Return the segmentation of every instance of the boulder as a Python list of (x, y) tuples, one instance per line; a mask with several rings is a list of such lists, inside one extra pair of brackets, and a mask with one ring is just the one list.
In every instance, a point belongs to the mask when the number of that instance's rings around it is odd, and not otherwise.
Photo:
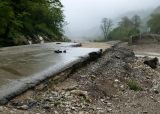
[(158, 67), (159, 63), (159, 61), (157, 57), (154, 58), (149, 60), (145, 60), (144, 63), (145, 64), (149, 66), (153, 69), (156, 69)]

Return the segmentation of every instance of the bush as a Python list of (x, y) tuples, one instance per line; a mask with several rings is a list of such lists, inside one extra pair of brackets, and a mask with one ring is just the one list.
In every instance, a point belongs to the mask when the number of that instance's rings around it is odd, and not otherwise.
[(131, 90), (137, 91), (142, 90), (142, 89), (137, 81), (133, 79), (132, 79), (128, 81), (128, 85)]
[[(0, 45), (3, 46), (21, 45), (26, 44), (27, 38), (27, 37), (31, 37), (30, 38), (29, 40), (33, 41), (38, 40), (33, 36), (37, 36), (39, 35), (48, 37), (49, 41), (61, 41), (63, 36), (63, 30), (64, 20), (63, 9), (62, 11), (63, 6), (60, 0), (0, 0)], [(25, 37), (20, 37), (23, 36)]]

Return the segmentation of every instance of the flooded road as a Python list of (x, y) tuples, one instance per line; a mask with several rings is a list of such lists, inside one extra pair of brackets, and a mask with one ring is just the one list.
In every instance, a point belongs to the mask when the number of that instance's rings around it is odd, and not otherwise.
[[(19, 91), (16, 91), (22, 88), (20, 87), (25, 88), (26, 84), (31, 84), (28, 86), (30, 86), (35, 82), (42, 80), (54, 74), (55, 73), (62, 71), (68, 67), (69, 67), (78, 62), (82, 59), (88, 57), (88, 54), (92, 52), (100, 52), (100, 49), (96, 48), (89, 48), (71, 47), (79, 44), (73, 43), (60, 43), (62, 44), (56, 43), (48, 43), (46, 44), (39, 44), (27, 46), (23, 46), (4, 48), (0, 48), (0, 95), (0, 99), (6, 98), (7, 95), (12, 96), (10, 93), (15, 93)], [(54, 52), (58, 50), (63, 52), (61, 53), (56, 53)]]
[[(62, 61), (67, 61), (66, 58), (68, 58), (68, 61), (72, 58), (76, 56), (76, 54), (72, 54), (72, 49), (68, 49), (65, 47), (68, 47), (73, 44), (58, 44), (54, 43), (52, 44), (36, 45), (15, 47), (7, 48), (1, 48), (0, 53), (0, 86), (11, 80), (29, 76), (42, 71), (46, 68), (54, 65)], [(58, 49), (61, 50), (67, 50), (69, 51), (65, 54), (57, 54), (53, 51)], [(69, 58), (66, 56), (70, 56)]]

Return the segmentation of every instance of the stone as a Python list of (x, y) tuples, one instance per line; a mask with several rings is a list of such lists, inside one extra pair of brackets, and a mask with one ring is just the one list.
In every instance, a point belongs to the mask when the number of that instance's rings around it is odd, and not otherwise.
[(43, 83), (35, 87), (35, 90), (40, 91), (44, 89), (45, 87), (46, 89), (46, 84)]
[(59, 96), (58, 95), (58, 92), (54, 91), (51, 91), (51, 94), (55, 97)]
[(36, 100), (32, 100), (27, 103), (28, 107), (30, 107), (30, 108), (38, 104)]
[(154, 88), (154, 93), (157, 94), (159, 94), (159, 91), (155, 89)]
[(120, 87), (123, 92), (125, 89), (124, 85), (121, 85)]
[(15, 113), (15, 112), (11, 110), (10, 113), (11, 114)]
[(105, 114), (105, 111), (104, 110), (100, 110), (96, 113), (99, 114)]
[(72, 111), (73, 110), (77, 109), (75, 107), (71, 107)]
[(117, 79), (115, 79), (114, 82), (119, 82), (119, 80)]
[(147, 114), (148, 112), (147, 111), (143, 111), (143, 114)]
[(77, 114), (86, 114), (82, 111), (81, 111)]
[(66, 53), (66, 50), (64, 50), (63, 53)]
[(109, 107), (111, 107), (112, 103), (108, 102), (107, 105)]
[(18, 107), (18, 109), (24, 110), (28, 110), (30, 108), (26, 105), (21, 105), (23, 106)]
[(6, 105), (8, 102), (8, 100), (4, 98), (2, 99), (0, 99), (0, 105)]
[(22, 102), (17, 100), (12, 100), (14, 101), (10, 101), (10, 104), (13, 106), (22, 106), (24, 104)]
[(58, 111), (54, 111), (55, 114), (59, 114)]
[(105, 102), (105, 99), (99, 99), (103, 102)]
[(0, 107), (0, 111), (1, 113), (4, 109), (1, 105)]
[(94, 52), (90, 52), (92, 53), (89, 53), (89, 56), (91, 60), (95, 60), (101, 56), (101, 53)]
[(51, 108), (50, 107), (48, 104), (46, 104), (42, 107), (47, 110)]
[(149, 60), (144, 61), (144, 65), (145, 64), (149, 66), (153, 69), (156, 69), (158, 67), (159, 61), (157, 57), (154, 58)]
[(62, 51), (58, 50), (53, 51), (56, 53), (62, 53)]
[(70, 108), (66, 108), (66, 112), (69, 112), (71, 109)]
[(107, 111), (110, 112), (113, 110), (111, 108), (107, 108)]
[(88, 92), (87, 91), (77, 90), (72, 90), (71, 93), (79, 96), (83, 96), (86, 100), (91, 102), (91, 100), (88, 95)]
[(154, 93), (159, 94), (160, 92), (160, 85), (158, 84), (156, 85), (154, 85), (153, 89)]

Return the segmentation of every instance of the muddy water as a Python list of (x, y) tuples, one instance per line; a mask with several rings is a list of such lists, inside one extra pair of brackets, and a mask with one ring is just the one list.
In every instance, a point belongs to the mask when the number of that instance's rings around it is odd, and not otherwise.
[[(32, 79), (33, 80), (40, 80), (44, 78), (43, 76), (47, 75), (51, 75), (58, 70), (65, 69), (63, 68), (72, 63), (76, 63), (77, 60), (80, 60), (80, 58), (87, 57), (90, 52), (99, 52), (99, 49), (91, 48), (86, 48), (74, 47), (70, 47), (77, 44), (69, 43), (65, 43), (59, 44), (53, 43), (49, 43), (47, 44), (40, 45), (22, 46), (5, 48), (1, 48), (0, 51), (0, 96), (4, 97), (5, 95), (10, 93), (16, 91), (16, 88), (18, 88), (21, 86), (25, 86), (24, 83), (26, 84), (29, 83), (33, 83)], [(66, 53), (55, 53), (55, 50), (59, 50), (62, 51), (66, 50)]]
[[(54, 44), (49, 43), (48, 44), (40, 45), (22, 46), (13, 47), (5, 48), (1, 48), (0, 55), (0, 86), (14, 79), (18, 79), (23, 77), (30, 76), (30, 75), (43, 70), (47, 67), (54, 65), (59, 62), (63, 60), (63, 61), (67, 61), (65, 59), (66, 57), (64, 56), (68, 56), (70, 55), (69, 53), (70, 51), (66, 54), (56, 54), (55, 55), (54, 50), (63, 48), (66, 49), (63, 47), (68, 47), (75, 44), (70, 43), (68, 44), (65, 43), (61, 44), (52, 43)], [(69, 49), (71, 50), (73, 49)], [(71, 56), (72, 58), (72, 55)]]

